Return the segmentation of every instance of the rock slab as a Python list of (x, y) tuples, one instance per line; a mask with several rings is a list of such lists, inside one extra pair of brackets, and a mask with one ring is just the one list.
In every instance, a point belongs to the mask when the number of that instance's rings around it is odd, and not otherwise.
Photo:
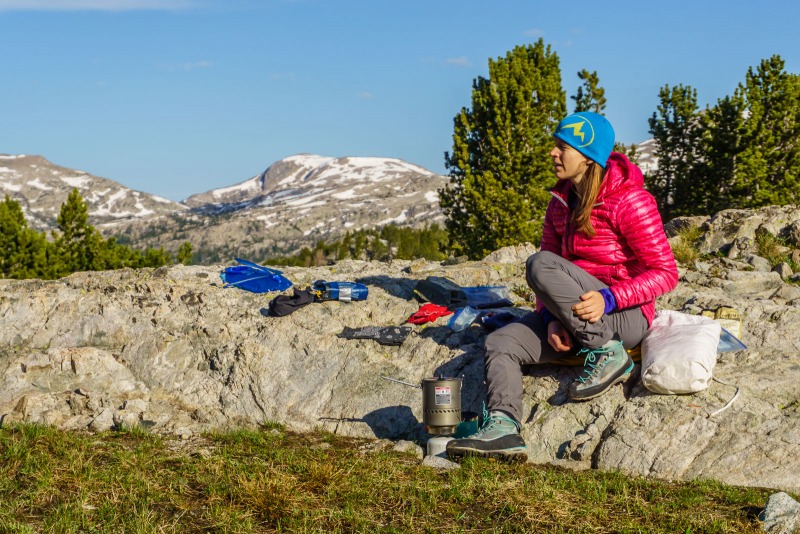
[[(258, 295), (222, 286), (218, 275), (225, 265), (78, 273), (57, 281), (0, 281), (0, 416), (4, 422), (22, 421), (48, 423), (64, 429), (103, 430), (128, 424), (183, 436), (208, 430), (252, 426), (275, 420), (296, 431), (321, 429), (345, 435), (420, 442), (428, 439), (422, 424), (421, 390), (382, 379), (388, 376), (414, 385), (431, 376), (463, 376), (462, 410), (480, 412), (485, 390), (483, 383), (483, 344), (486, 334), (477, 324), (457, 333), (447, 327), (447, 317), (415, 328), (401, 346), (383, 346), (372, 340), (347, 340), (336, 336), (346, 327), (400, 325), (420, 307), (413, 297), (414, 285), (428, 276), (444, 276), (462, 286), (506, 285), (519, 314), (533, 307), (523, 277), (524, 259), (536, 249), (529, 245), (500, 250), (481, 261), (451, 265), (422, 261), (345, 261), (328, 267), (286, 269), (283, 273), (301, 289), (318, 279), (361, 282), (370, 288), (367, 301), (313, 303), (281, 319), (264, 316), (271, 295)], [(714, 479), (727, 483), (800, 493), (800, 304), (796, 283), (721, 254), (713, 254), (691, 268), (681, 268), (679, 288), (659, 300), (658, 307), (692, 313), (729, 305), (742, 313), (745, 350), (720, 354), (714, 373), (718, 381), (697, 395), (659, 396), (646, 390), (636, 378), (587, 403), (569, 403), (566, 393), (579, 368), (551, 365), (527, 369), (523, 432), (532, 462), (612, 470), (669, 480)], [(784, 210), (745, 217), (721, 217), (734, 223), (760, 217), (763, 225), (793, 224)], [(736, 238), (737, 229), (716, 229), (714, 235)], [(719, 412), (738, 393), (735, 403)]]

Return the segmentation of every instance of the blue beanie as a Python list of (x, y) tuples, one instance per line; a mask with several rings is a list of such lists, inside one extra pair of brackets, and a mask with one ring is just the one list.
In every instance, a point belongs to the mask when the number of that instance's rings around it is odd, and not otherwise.
[(567, 116), (559, 124), (553, 136), (568, 144), (582, 154), (605, 168), (608, 159), (613, 149), (615, 138), (614, 131), (610, 123), (604, 116), (591, 112), (580, 112)]

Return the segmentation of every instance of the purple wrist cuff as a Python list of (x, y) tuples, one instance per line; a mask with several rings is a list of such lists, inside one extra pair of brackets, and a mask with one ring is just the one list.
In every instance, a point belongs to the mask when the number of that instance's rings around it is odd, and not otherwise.
[(599, 290), (599, 292), (603, 297), (605, 304), (604, 314), (608, 314), (613, 311), (617, 310), (617, 305), (616, 300), (613, 294), (609, 288), (604, 288)]

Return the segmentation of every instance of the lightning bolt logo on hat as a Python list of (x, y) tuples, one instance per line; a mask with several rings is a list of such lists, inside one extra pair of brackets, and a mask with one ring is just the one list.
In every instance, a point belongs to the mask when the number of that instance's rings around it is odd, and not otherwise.
[[(570, 129), (573, 131), (572, 135), (584, 143), (575, 148), (582, 148), (591, 145), (594, 140), (594, 130), (590, 122), (582, 117), (577, 116), (583, 120), (574, 123), (562, 125), (561, 130)], [(583, 125), (588, 125), (591, 134), (588, 142), (585, 140), (586, 134), (583, 130)]]
[(615, 138), (614, 130), (609, 121), (603, 116), (593, 112), (585, 111), (569, 115), (560, 121), (553, 136), (569, 145), (591, 160), (596, 162), (604, 168), (613, 150)]

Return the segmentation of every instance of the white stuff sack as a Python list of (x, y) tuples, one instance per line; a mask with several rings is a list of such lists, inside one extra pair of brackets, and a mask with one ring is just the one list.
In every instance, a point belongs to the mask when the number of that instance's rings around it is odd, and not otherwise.
[(721, 331), (721, 325), (708, 317), (685, 314), (677, 311), (663, 310), (657, 313), (649, 329), (645, 334), (642, 341), (642, 382), (647, 389), (653, 392), (663, 394), (681, 394), (694, 393), (706, 389), (709, 385), (716, 362), (718, 345)]

